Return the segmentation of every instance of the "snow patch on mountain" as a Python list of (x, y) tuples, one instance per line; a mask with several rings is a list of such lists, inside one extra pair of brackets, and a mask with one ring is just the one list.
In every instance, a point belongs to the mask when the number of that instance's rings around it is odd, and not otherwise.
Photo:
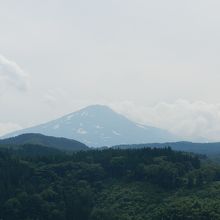
[(77, 133), (82, 135), (87, 134), (87, 131), (82, 128), (78, 128), (77, 131)]
[(53, 126), (54, 131), (55, 130), (60, 128), (60, 126), (61, 125), (57, 124)]
[(96, 125), (95, 128), (98, 129), (103, 129), (103, 127), (99, 125)]
[(137, 127), (141, 128), (146, 129), (146, 126), (145, 126), (141, 124), (136, 124)]
[(112, 137), (105, 136), (101, 138), (105, 139), (110, 139)]
[(88, 112), (84, 111), (81, 113), (82, 118), (83, 117), (86, 117), (90, 114)]
[(118, 136), (120, 136), (120, 133), (116, 132), (118, 131), (112, 130), (112, 133)]
[(67, 121), (71, 120), (75, 115), (76, 114), (70, 114), (72, 115), (68, 115), (66, 118)]

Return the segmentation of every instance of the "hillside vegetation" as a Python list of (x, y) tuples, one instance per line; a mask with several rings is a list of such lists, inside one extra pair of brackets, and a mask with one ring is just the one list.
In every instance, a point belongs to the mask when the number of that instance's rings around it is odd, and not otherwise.
[(46, 146), (46, 147), (58, 149), (64, 151), (77, 151), (88, 150), (89, 148), (84, 144), (75, 140), (59, 137), (48, 136), (40, 134), (34, 133), (27, 133), (29, 134), (24, 134), (13, 137), (0, 140), (0, 146), (2, 146), (10, 148), (17, 148), (21, 146), (22, 145), (28, 144)]
[(46, 151), (39, 148), (36, 156), (36, 146), (28, 149), (28, 153), (24, 153), (28, 147), (23, 148), (22, 154), (18, 154), (16, 150), (9, 150), (5, 149), (0, 151), (0, 219), (9, 220), (111, 220), (135, 220), (162, 219), (166, 220), (175, 219), (220, 219), (220, 168), (216, 165), (189, 153), (183, 153), (174, 151), (169, 148), (155, 149), (148, 148), (144, 149), (128, 150), (111, 149), (103, 150), (93, 150), (67, 155), (63, 153), (40, 154), (39, 151)]
[(156, 143), (136, 144), (130, 144), (119, 145), (113, 146), (113, 148), (128, 149), (137, 149), (149, 147), (154, 148), (161, 148), (168, 147), (168, 146), (175, 150), (182, 151), (191, 152), (199, 154), (207, 154), (205, 155), (213, 156), (217, 154), (220, 155), (220, 142), (200, 143), (196, 143), (184, 141), (179, 141), (181, 142), (174, 142), (160, 143)]

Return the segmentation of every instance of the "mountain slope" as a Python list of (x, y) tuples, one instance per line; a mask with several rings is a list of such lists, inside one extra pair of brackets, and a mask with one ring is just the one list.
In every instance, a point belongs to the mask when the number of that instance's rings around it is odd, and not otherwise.
[(84, 143), (90, 146), (96, 147), (107, 146), (112, 146), (118, 144), (128, 144), (152, 142), (159, 142), (174, 141), (175, 138), (168, 132), (164, 130), (148, 126), (144, 126), (133, 122), (128, 119), (122, 115), (115, 112), (109, 108), (105, 106), (99, 105), (93, 105), (95, 106), (90, 106), (74, 113), (65, 116), (53, 121), (44, 124), (9, 134), (7, 137), (15, 136), (20, 134), (27, 133), (39, 133), (52, 136), (58, 137), (62, 137), (74, 139)]
[(18, 136), (0, 140), (0, 145), (15, 146), (29, 144), (45, 146), (47, 147), (54, 148), (61, 150), (70, 151), (76, 151), (87, 150), (88, 148), (86, 145), (77, 141), (64, 138), (59, 138), (55, 137), (47, 136), (40, 134), (28, 133), (30, 134), (23, 134)]

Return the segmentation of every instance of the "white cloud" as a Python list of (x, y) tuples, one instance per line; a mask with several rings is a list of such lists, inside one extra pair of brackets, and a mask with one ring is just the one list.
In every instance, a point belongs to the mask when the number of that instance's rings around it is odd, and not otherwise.
[(0, 55), (0, 93), (3, 93), (8, 87), (12, 87), (18, 89), (16, 90), (25, 91), (29, 88), (29, 80), (28, 76), (16, 63), (5, 58), (4, 56)]
[(22, 129), (23, 128), (19, 125), (14, 123), (8, 122), (6, 123), (0, 123), (0, 136), (2, 136), (8, 133), (18, 130)]
[(212, 104), (200, 101), (192, 102), (185, 100), (177, 100), (176, 102), (170, 103), (162, 102), (150, 107), (148, 106), (144, 107), (136, 105), (133, 103), (128, 101), (111, 105), (114, 109), (124, 114), (135, 121), (169, 130), (171, 132), (183, 138), (187, 138), (193, 140), (197, 139), (203, 140), (205, 139), (215, 141), (220, 141), (220, 103), (216, 104)]

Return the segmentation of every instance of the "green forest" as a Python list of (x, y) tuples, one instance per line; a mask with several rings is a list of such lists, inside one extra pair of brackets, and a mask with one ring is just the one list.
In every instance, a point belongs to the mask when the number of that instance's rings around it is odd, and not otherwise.
[(25, 145), (17, 150), (0, 148), (0, 219), (5, 220), (125, 220), (189, 220), (220, 219), (220, 166), (216, 163), (201, 155), (176, 151), (169, 148), (115, 149), (92, 150), (68, 153), (64, 153), (58, 150), (35, 145)]

